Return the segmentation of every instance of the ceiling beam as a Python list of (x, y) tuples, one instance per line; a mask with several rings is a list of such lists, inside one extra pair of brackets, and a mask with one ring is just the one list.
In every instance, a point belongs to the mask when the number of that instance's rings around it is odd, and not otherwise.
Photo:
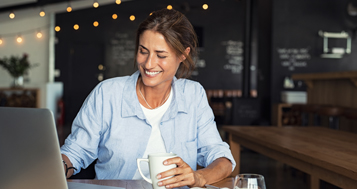
[(5, 7), (15, 6), (23, 4), (35, 3), (38, 1), (36, 0), (1, 0), (0, 3), (0, 8)]

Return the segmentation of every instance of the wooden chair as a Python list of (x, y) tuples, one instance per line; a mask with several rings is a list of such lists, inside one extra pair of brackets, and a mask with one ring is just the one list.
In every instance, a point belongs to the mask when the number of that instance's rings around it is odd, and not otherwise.
[(321, 105), (315, 104), (304, 104), (303, 106), (302, 104), (301, 110), (305, 115), (306, 113), (306, 124), (308, 125), (312, 125), (316, 126), (320, 125), (320, 118), (317, 113)]
[(339, 129), (339, 117), (343, 115), (344, 113), (344, 108), (336, 106), (324, 105), (322, 107), (321, 105), (317, 112), (318, 115), (323, 116), (328, 116), (329, 126), (329, 128), (334, 129)]
[(305, 104), (292, 104), (291, 107), (291, 116), (294, 118), (296, 125), (303, 126), (307, 126), (308, 124), (308, 118), (306, 112), (303, 111), (303, 106), (304, 108)]
[(350, 119), (357, 120), (357, 109), (355, 108), (345, 108), (343, 114), (343, 116), (347, 118), (348, 119)]

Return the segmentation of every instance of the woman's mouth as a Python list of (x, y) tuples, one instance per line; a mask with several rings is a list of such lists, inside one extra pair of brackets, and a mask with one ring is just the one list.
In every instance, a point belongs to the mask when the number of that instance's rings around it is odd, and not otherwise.
[(162, 71), (150, 71), (152, 72), (145, 70), (145, 74), (152, 76), (154, 76), (160, 73)]

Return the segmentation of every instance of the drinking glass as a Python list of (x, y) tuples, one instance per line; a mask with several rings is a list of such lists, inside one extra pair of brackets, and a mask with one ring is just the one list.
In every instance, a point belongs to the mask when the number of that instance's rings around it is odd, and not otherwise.
[(234, 189), (266, 189), (264, 177), (262, 175), (256, 174), (239, 174), (235, 177), (234, 184)]

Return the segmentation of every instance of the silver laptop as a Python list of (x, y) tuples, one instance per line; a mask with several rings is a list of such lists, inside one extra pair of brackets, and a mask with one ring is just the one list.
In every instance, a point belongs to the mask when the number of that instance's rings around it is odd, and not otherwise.
[(66, 182), (63, 165), (60, 153), (59, 142), (53, 115), (48, 109), (26, 108), (18, 108), (0, 107), (0, 189), (114, 189), (112, 188), (120, 189), (120, 187), (114, 187), (80, 183)]
[(47, 109), (25, 108), (18, 108), (0, 107), (0, 189), (67, 189), (66, 179), (64, 174), (63, 165), (60, 153), (58, 137), (52, 113)]

